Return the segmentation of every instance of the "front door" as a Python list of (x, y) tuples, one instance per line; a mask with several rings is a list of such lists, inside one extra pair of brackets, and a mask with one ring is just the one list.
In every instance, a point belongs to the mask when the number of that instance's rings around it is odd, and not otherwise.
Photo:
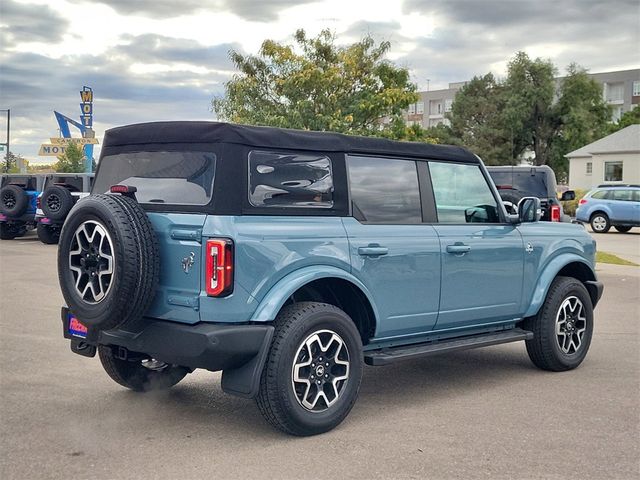
[(521, 233), (512, 225), (503, 223), (496, 198), (479, 166), (439, 162), (429, 162), (438, 219), (435, 229), (440, 239), (442, 264), (442, 274), (440, 308), (436, 329), (446, 329), (499, 322), (516, 318), (521, 314), (520, 310), (524, 265), (524, 247)]

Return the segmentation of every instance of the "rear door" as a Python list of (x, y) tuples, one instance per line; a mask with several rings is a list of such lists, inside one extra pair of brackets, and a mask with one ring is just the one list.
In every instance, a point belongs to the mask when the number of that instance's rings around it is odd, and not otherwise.
[(435, 229), (440, 239), (442, 262), (442, 279), (439, 316), (436, 329), (448, 329), (499, 322), (520, 316), (524, 267), (524, 249), (522, 236), (515, 226), (501, 222), (497, 200), (478, 165), (441, 162), (429, 162), (438, 220)]
[(154, 301), (147, 315), (156, 318), (195, 323), (200, 320), (199, 296), (201, 289), (201, 276), (204, 257), (202, 246), (202, 231), (206, 218), (205, 207), (212, 200), (216, 155), (213, 151), (169, 151), (164, 146), (162, 150), (140, 148), (139, 150), (113, 154), (103, 158), (92, 193), (106, 193), (112, 185), (120, 184), (137, 187), (136, 199), (144, 207), (153, 226), (159, 243), (160, 257), (160, 278)]
[(633, 201), (633, 191), (630, 189), (615, 189), (610, 192), (612, 217), (611, 219), (613, 222), (634, 223), (634, 216), (638, 216), (638, 211), (635, 207), (639, 204)]
[(379, 323), (376, 333), (376, 339), (420, 333), (432, 330), (437, 318), (440, 290), (440, 244), (433, 225), (424, 224), (417, 161), (410, 160), (357, 156), (347, 156), (347, 161), (353, 217), (345, 217), (343, 221), (348, 236), (352, 269), (352, 273), (372, 292), (379, 314)]

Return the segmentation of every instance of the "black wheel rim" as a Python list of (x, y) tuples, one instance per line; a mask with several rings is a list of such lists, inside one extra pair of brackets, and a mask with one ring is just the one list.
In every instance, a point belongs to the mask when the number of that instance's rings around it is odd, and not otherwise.
[(11, 192), (5, 192), (3, 195), (2, 200), (3, 204), (9, 209), (10, 209), (14, 208), (17, 202), (15, 195)]
[(46, 204), (49, 210), (53, 212), (57, 212), (60, 208), (61, 207), (61, 203), (60, 198), (56, 195), (53, 194), (48, 196), (46, 200)]

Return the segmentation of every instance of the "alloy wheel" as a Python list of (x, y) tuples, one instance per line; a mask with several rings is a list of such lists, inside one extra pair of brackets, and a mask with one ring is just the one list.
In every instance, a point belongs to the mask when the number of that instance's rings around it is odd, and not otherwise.
[(585, 307), (577, 296), (569, 296), (563, 301), (556, 316), (556, 337), (558, 345), (563, 353), (569, 355), (575, 354), (580, 348), (582, 344), (582, 340), (587, 327), (587, 321)]
[(297, 401), (305, 409), (312, 412), (321, 412), (326, 410), (336, 402), (344, 390), (349, 376), (350, 359), (348, 349), (342, 338), (332, 330), (319, 330), (309, 335), (302, 343), (296, 353), (292, 367), (292, 384)]
[(113, 283), (114, 271), (114, 251), (112, 239), (103, 225), (96, 221), (91, 220), (83, 223), (78, 227), (74, 234), (69, 255), (69, 267), (74, 277), (76, 293), (87, 303), (94, 304), (101, 302), (109, 291)]

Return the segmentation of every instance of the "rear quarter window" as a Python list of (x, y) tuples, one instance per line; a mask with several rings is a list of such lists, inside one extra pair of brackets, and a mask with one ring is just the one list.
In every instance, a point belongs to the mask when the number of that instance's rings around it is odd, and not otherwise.
[(301, 153), (291, 153), (257, 150), (253, 150), (248, 154), (249, 172), (249, 202), (256, 207), (332, 208), (334, 203), (333, 195), (334, 191), (331, 160), (326, 156), (319, 154)]
[(125, 185), (137, 187), (136, 197), (140, 203), (180, 205), (207, 205), (213, 196), (213, 184), (216, 160), (216, 155), (211, 152), (185, 151), (139, 151), (106, 156), (102, 158), (100, 168), (94, 182), (93, 193), (107, 193), (112, 185)]

